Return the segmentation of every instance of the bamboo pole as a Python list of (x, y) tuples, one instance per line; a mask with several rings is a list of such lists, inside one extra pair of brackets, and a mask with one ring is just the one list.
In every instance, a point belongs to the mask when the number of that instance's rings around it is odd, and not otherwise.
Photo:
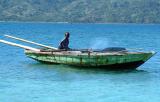
[(3, 35), (9, 38), (15, 39), (21, 41), (33, 44), (43, 47), (55, 50), (59, 50), (57, 48), (45, 45), (41, 44), (31, 41), (20, 38), (8, 35)]
[(4, 40), (0, 40), (1, 43), (3, 43), (13, 46), (19, 47), (25, 49), (34, 51), (39, 52), (41, 50), (39, 49), (38, 49), (31, 47), (19, 44), (18, 44)]

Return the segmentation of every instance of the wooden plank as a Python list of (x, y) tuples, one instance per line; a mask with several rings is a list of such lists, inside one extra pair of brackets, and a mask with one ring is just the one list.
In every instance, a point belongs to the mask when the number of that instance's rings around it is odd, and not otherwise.
[(45, 45), (41, 44), (31, 41), (20, 38), (8, 35), (3, 35), (9, 38), (15, 39), (21, 41), (33, 44), (35, 44), (35, 45), (47, 48), (55, 50), (59, 50), (57, 48)]
[(38, 52), (41, 50), (39, 49), (38, 49), (31, 47), (19, 44), (18, 44), (4, 40), (0, 40), (1, 43), (3, 43), (13, 46), (20, 47), (21, 48), (30, 50)]

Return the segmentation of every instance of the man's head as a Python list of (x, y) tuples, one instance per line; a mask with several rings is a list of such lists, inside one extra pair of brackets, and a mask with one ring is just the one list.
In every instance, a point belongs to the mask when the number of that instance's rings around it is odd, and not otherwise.
[(69, 32), (66, 32), (65, 35), (66, 38), (69, 38), (70, 34)]

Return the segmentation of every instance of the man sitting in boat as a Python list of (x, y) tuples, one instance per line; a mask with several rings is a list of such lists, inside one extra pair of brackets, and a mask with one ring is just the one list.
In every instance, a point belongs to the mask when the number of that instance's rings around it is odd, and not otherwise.
[(65, 33), (65, 38), (61, 41), (59, 47), (57, 48), (61, 49), (68, 50), (71, 48), (68, 47), (69, 43), (69, 39), (70, 33), (68, 32)]

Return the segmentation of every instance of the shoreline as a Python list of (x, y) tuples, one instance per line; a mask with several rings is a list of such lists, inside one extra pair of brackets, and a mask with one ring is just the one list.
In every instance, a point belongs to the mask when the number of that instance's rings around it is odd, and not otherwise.
[(102, 23), (98, 23), (94, 22), (96, 23), (92, 22), (94, 23), (84, 22), (52, 22), (38, 21), (0, 21), (0, 23), (47, 23), (60, 24), (119, 24), (126, 25), (130, 24), (135, 25), (160, 25), (160, 23), (105, 23), (107, 22)]

